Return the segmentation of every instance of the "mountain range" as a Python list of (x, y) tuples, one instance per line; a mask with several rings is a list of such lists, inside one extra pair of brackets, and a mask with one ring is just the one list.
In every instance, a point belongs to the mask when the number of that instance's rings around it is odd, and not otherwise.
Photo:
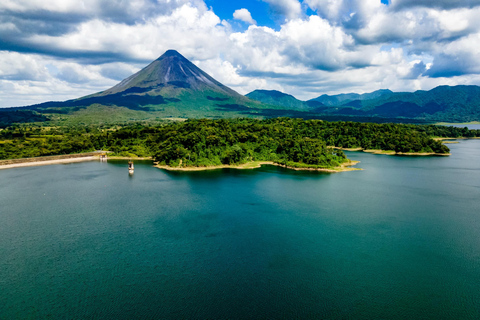
[(478, 121), (480, 117), (480, 86), (468, 86), (460, 85), (458, 86), (440, 86), (428, 91), (421, 90), (413, 92), (393, 92), (385, 89), (363, 94), (354, 93), (334, 95), (322, 95), (308, 101), (301, 101), (292, 96), (278, 91), (256, 90), (245, 96), (267, 103), (290, 108), (294, 107), (298, 110), (304, 110), (309, 112), (326, 116), (330, 115), (369, 118), (367, 117), (413, 120), (432, 122), (442, 121), (457, 122)]
[(13, 122), (46, 121), (62, 121), (88, 124), (89, 123), (124, 122), (142, 120), (155, 120), (169, 118), (189, 118), (268, 117), (286, 116), (309, 119), (346, 120), (378, 122), (436, 122), (440, 121), (457, 122), (476, 121), (480, 120), (480, 86), (440, 86), (428, 91), (402, 92), (394, 92), (385, 89), (363, 94), (352, 93), (333, 95), (323, 95), (307, 101), (298, 100), (294, 96), (274, 90), (256, 90), (244, 96), (217, 81), (175, 50), (168, 50), (160, 57), (138, 72), (125, 79), (110, 89), (87, 96), (61, 102), (48, 102), (26, 107), (0, 109), (0, 127)]

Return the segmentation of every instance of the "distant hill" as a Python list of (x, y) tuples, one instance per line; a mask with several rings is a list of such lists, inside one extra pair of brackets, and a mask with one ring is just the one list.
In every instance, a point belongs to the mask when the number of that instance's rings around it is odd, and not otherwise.
[(358, 100), (350, 101), (342, 105), (342, 108), (334, 112), (338, 114), (358, 116), (374, 116), (396, 118), (422, 119), (430, 121), (464, 122), (473, 121), (478, 121), (480, 118), (480, 87), (476, 86), (440, 86), (428, 91), (418, 91), (411, 93), (392, 93), (372, 99)]
[[(256, 90), (246, 96), (262, 102), (284, 106), (296, 111), (305, 111), (305, 115), (295, 114), (296, 117), (329, 119), (339, 117), (343, 120), (348, 119), (366, 121), (370, 118), (377, 122), (381, 122), (381, 118), (407, 122), (436, 122), (440, 121), (451, 122), (480, 121), (480, 86), (439, 86), (429, 91), (403, 92), (394, 92), (385, 89), (363, 94), (352, 93), (333, 95), (322, 95), (308, 101), (301, 101), (287, 94), (263, 90)], [(261, 113), (267, 116), (271, 114), (271, 110), (265, 110)]]
[(387, 96), (389, 96), (394, 93), (387, 89), (383, 89), (368, 93), (362, 94), (352, 93), (333, 95), (327, 95), (325, 94), (313, 99), (308, 101), (316, 101), (320, 102), (326, 106), (340, 106), (353, 101), (357, 100), (361, 101), (365, 100), (369, 100)]
[(248, 98), (259, 101), (264, 103), (273, 105), (282, 106), (289, 109), (298, 110), (309, 110), (312, 108), (307, 102), (296, 99), (293, 95), (286, 94), (276, 90), (254, 90), (246, 95)]
[(29, 110), (21, 110), (9, 108), (0, 108), (0, 128), (6, 127), (13, 123), (21, 123), (38, 122), (42, 122), (50, 120), (45, 116), (37, 113), (37, 112)]

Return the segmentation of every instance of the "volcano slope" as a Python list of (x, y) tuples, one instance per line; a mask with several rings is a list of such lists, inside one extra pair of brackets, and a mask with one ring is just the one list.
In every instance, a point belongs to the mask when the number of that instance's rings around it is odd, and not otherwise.
[(144, 68), (113, 87), (104, 91), (76, 99), (60, 102), (49, 102), (22, 108), (36, 111), (41, 114), (49, 116), (53, 120), (73, 121), (81, 123), (146, 120), (164, 118), (226, 118), (242, 116), (255, 116), (259, 109), (272, 108), (272, 106), (250, 99), (225, 86), (203, 71), (175, 50), (168, 50), (164, 54)]

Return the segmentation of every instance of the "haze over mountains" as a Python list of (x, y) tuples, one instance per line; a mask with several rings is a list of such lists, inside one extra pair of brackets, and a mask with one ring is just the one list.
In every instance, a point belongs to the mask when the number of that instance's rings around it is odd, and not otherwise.
[(76, 99), (60, 102), (50, 102), (19, 108), (0, 109), (0, 123), (54, 120), (67, 121), (74, 118), (76, 122), (85, 123), (145, 120), (169, 118), (188, 118), (265, 117), (289, 116), (308, 119), (349, 120), (380, 122), (434, 122), (438, 121), (459, 122), (480, 120), (480, 86), (440, 86), (429, 91), (403, 92), (394, 92), (385, 89), (363, 94), (352, 93), (335, 95), (322, 95), (308, 101), (301, 101), (291, 95), (273, 90), (256, 90), (244, 96), (217, 81), (192, 63), (175, 50), (168, 50), (160, 57), (138, 72), (125, 79), (115, 86), (104, 91)]

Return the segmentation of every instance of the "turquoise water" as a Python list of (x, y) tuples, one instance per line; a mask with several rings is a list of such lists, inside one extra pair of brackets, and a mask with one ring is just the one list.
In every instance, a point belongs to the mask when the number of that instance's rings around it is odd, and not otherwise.
[(205, 172), (167, 172), (152, 167), (148, 162), (136, 162), (133, 178), (128, 175), (126, 162), (93, 162), (0, 170), (0, 319), (88, 319), (239, 318), (421, 319), (479, 319), (480, 313), (480, 140), (468, 140), (450, 145), (452, 157), (397, 157), (349, 152), (349, 158), (362, 161), (358, 166), (366, 170), (333, 174), (297, 172), (271, 166), (253, 170), (220, 170)]

